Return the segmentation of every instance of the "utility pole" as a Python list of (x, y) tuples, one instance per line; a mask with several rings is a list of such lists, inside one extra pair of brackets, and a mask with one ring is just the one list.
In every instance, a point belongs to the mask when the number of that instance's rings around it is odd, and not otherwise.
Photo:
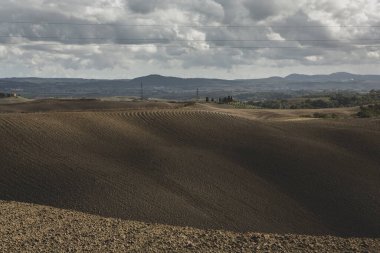
[(140, 89), (141, 100), (145, 99), (144, 98), (143, 89), (143, 84), (141, 80), (141, 91)]

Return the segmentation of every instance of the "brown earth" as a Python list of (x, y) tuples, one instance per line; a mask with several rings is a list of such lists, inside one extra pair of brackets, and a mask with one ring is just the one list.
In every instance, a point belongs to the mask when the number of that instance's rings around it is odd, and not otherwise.
[(303, 252), (380, 252), (380, 240), (364, 238), (342, 238), (330, 236), (281, 235), (277, 234), (245, 233), (240, 233), (218, 230), (203, 230), (186, 227), (180, 227), (147, 223), (106, 218), (82, 213), (42, 206), (11, 202), (0, 201), (0, 252), (219, 252)]
[(316, 113), (331, 114), (335, 114), (337, 118), (346, 119), (353, 118), (359, 111), (359, 107), (350, 107), (318, 109), (258, 109), (237, 109), (232, 107), (228, 105), (222, 105), (207, 103), (197, 104), (196, 107), (200, 109), (204, 109), (210, 111), (225, 112), (233, 115), (250, 119), (270, 120), (289, 121), (308, 120), (313, 119), (313, 114)]
[(380, 237), (380, 119), (300, 120), (299, 115), (287, 116), (282, 120), (277, 111), (257, 112), (205, 107), (201, 105), (190, 107), (169, 103), (142, 104), (131, 102), (102, 107), (97, 101), (48, 101), (14, 106), (0, 107), (0, 111), (7, 112), (0, 114), (0, 199), (33, 203), (123, 219), (209, 229), (222, 229), (242, 232), (251, 231), (268, 233)]
[(165, 108), (167, 109), (184, 107), (187, 103), (175, 103), (165, 102), (147, 101), (143, 102), (102, 100), (96, 99), (52, 99), (32, 100), (28, 100), (21, 97), (16, 98), (6, 99), (0, 99), (0, 113), (15, 113), (50, 112), (84, 111), (111, 110), (140, 109), (161, 109)]

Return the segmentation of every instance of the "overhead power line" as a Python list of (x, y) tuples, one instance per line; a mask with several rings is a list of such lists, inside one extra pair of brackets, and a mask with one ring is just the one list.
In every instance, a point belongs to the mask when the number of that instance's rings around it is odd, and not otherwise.
[[(339, 48), (342, 46), (354, 46), (360, 48), (375, 48), (380, 47), (380, 38), (344, 39), (256, 39), (206, 39), (152, 38), (124, 38), (102, 37), (76, 37), (54, 36), (0, 35), (0, 38), (9, 39), (13, 39), (18, 38), (35, 42), (42, 42), (48, 40), (55, 40), (55, 43), (42, 43), (28, 44), (24, 41), (8, 41), (0, 42), (0, 44), (7, 45), (30, 46), (49, 46), (82, 45), (94, 45), (135, 47), (137, 46), (144, 47), (150, 47), (154, 46), (158, 48), (185, 48), (200, 49), (193, 45), (179, 45), (174, 42), (198, 42), (202, 43), (217, 42), (274, 42), (278, 43), (295, 42), (341, 42), (346, 44), (338, 45), (295, 45), (291, 46), (269, 45), (220, 45), (209, 45), (204, 48), (224, 48), (247, 49), (273, 48), (284, 49), (320, 48)], [(83, 23), (61, 22), (40, 22), (18, 21), (0, 21), (0, 24), (30, 24), (53, 25), (86, 25), (90, 26), (94, 25), (99, 26), (103, 25), (139, 27), (167, 27), (171, 26), (194, 27), (241, 27), (245, 28), (252, 27), (258, 27), (262, 28), (269, 27), (293, 27), (297, 28), (330, 27), (380, 27), (380, 26), (291, 26), (263, 26), (225, 25), (212, 26), (204, 25), (173, 25), (151, 24), (119, 24), (97, 23)], [(94, 41), (100, 41), (95, 43)]]
[(42, 25), (62, 25), (85, 26), (104, 26), (127, 27), (180, 27), (203, 28), (324, 28), (328, 27), (335, 28), (380, 28), (380, 25), (264, 25), (206, 25), (184, 24), (136, 24), (114, 23), (89, 23), (67, 22), (50, 22), (38, 21), (40, 22), (34, 21), (10, 21), (0, 20), (0, 24), (19, 24)]
[[(51, 43), (26, 44), (9, 42), (0, 43), (0, 44), (9, 45), (21, 46), (25, 47), (36, 46), (90, 46), (88, 45), (95, 46), (108, 46), (131, 47), (145, 47), (149, 48), (153, 47), (158, 48), (180, 48), (197, 49), (201, 49), (190, 45), (164, 45), (158, 44), (160, 45), (154, 44), (127, 44), (105, 43), (97, 43), (75, 44)], [(338, 45), (334, 46), (309, 46), (311, 45), (303, 46), (304, 45), (296, 46), (232, 46), (224, 45), (222, 46), (209, 46), (202, 48), (205, 49), (216, 49), (220, 48), (227, 49), (309, 49), (314, 48), (333, 49), (342, 48)], [(360, 48), (380, 48), (380, 45), (354, 45)]]
[(376, 41), (380, 42), (380, 38), (376, 39), (369, 38), (367, 39), (180, 39), (158, 38), (123, 38), (101, 37), (70, 37), (48, 36), (36, 36), (14, 35), (0, 35), (0, 38), (21, 38), (30, 40), (31, 39), (53, 39), (62, 41), (81, 40), (110, 40), (132, 42), (150, 42), (154, 43), (171, 42), (355, 42)]

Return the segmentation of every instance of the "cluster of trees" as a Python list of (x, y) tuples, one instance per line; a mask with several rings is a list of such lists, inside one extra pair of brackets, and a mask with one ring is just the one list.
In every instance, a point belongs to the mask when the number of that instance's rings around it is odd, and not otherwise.
[(11, 97), (15, 97), (18, 96), (14, 93), (0, 93), (0, 98)]
[(356, 93), (340, 93), (326, 94), (322, 97), (306, 97), (287, 99), (280, 99), (259, 101), (255, 102), (251, 101), (247, 103), (261, 108), (278, 109), (314, 109), (327, 108), (346, 107), (350, 107), (366, 105), (371, 104), (380, 103), (380, 91), (373, 90), (368, 93), (364, 94)]
[(226, 96), (228, 97), (218, 98), (218, 103), (223, 104), (225, 104), (233, 102), (233, 97), (231, 96)]
[(362, 118), (379, 117), (380, 115), (380, 104), (371, 104), (373, 105), (363, 106), (360, 107), (360, 111), (358, 112), (357, 116)]
[(217, 101), (213, 98), (210, 99), (209, 97), (206, 97), (206, 102), (216, 102), (220, 104), (226, 104), (230, 103), (234, 101), (232, 96), (228, 96), (226, 97), (219, 97), (217, 100)]

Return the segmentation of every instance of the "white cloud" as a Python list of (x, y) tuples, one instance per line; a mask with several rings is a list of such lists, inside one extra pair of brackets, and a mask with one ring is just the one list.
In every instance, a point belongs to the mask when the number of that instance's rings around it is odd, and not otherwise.
[(322, 56), (318, 56), (312, 55), (310, 56), (306, 56), (305, 59), (312, 62), (316, 62), (322, 60), (323, 58)]
[[(377, 69), (380, 52), (380, 4), (378, 0), (343, 0), (339, 1), (323, 0), (300, 0), (291, 2), (283, 0), (250, 1), (246, 0), (197, 0), (193, 1), (181, 0), (176, 1), (162, 0), (85, 0), (81, 1), (29, 0), (22, 1), (2, 0), (0, 11), (1, 21), (31, 21), (38, 24), (22, 24), (0, 23), (0, 72), (0, 76), (34, 75), (53, 76), (71, 76), (116, 78), (131, 77), (153, 73), (172, 75), (197, 76), (208, 74), (218, 77), (241, 78), (266, 75), (290, 74), (286, 71), (299, 72), (308, 71), (330, 72), (334, 69), (341, 71), (355, 70), (364, 72)], [(95, 23), (110, 23), (115, 25), (90, 25)], [(23, 42), (19, 45), (9, 45), (17, 42)], [(44, 22), (61, 24), (44, 24)], [(82, 25), (69, 25), (75, 23)]]

